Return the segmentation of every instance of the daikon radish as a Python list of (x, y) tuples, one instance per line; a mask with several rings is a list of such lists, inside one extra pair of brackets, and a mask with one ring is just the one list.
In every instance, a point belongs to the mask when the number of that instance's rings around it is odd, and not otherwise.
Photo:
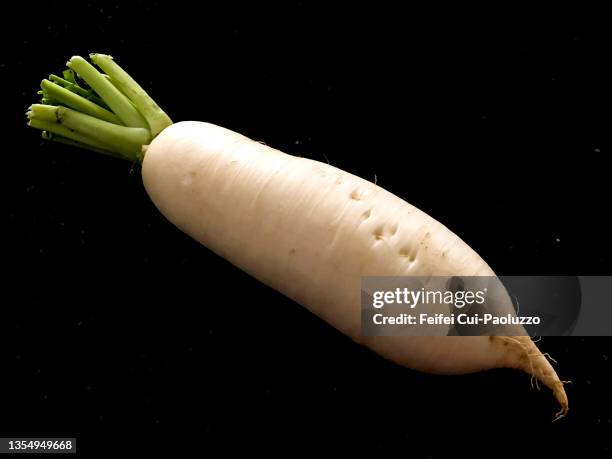
[(28, 113), (31, 126), (43, 130), (46, 138), (142, 163), (143, 184), (155, 205), (177, 227), (231, 263), (305, 307), (347, 335), (386, 358), (412, 369), (439, 374), (459, 374), (504, 367), (522, 369), (551, 389), (562, 408), (556, 417), (563, 417), (569, 408), (564, 388), (554, 369), (529, 336), (361, 336), (361, 279), (365, 276), (495, 276), (494, 272), (478, 254), (442, 224), (396, 196), (370, 182), (324, 163), (285, 154), (228, 129), (204, 122), (173, 122), (136, 82), (107, 55), (92, 55), (92, 61), (102, 69), (103, 74), (81, 57), (73, 57), (68, 64), (91, 88), (79, 83), (70, 70), (62, 78), (53, 76), (43, 82), (43, 104), (34, 104)]

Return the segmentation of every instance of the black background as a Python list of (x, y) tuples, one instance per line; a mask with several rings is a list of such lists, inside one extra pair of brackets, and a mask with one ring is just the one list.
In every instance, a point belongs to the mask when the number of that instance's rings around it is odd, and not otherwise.
[(57, 145), (42, 144), (37, 133), (25, 127), (24, 109), (36, 99), (36, 86), (49, 72), (60, 72), (70, 55), (109, 52), (142, 84), (175, 120), (203, 120), (221, 124), (291, 153), (324, 161), (376, 182), (445, 223), (478, 251), (500, 275), (610, 274), (609, 207), (610, 99), (610, 35), (602, 11), (550, 10), (402, 9), (381, 3), (317, 7), (299, 2), (259, 5), (158, 2), (79, 2), (11, 3), (5, 11), (0, 68), (2, 90), (2, 319), (0, 323), (0, 436), (77, 436), (81, 455), (99, 452), (179, 449), (192, 452), (275, 452), (290, 457), (299, 452), (397, 454), (410, 457), (487, 456), (495, 454), (529, 457), (559, 456), (576, 446), (591, 457), (610, 455), (612, 426), (609, 338), (545, 338), (539, 345), (557, 359), (560, 376), (575, 383), (567, 387), (571, 410), (566, 420), (550, 423), (556, 406), (549, 392), (531, 390), (528, 376), (508, 369), (455, 377), (427, 376), (391, 364), (353, 343), (292, 302), (261, 285), (179, 232), (156, 211), (143, 189), (138, 170), (123, 162)]

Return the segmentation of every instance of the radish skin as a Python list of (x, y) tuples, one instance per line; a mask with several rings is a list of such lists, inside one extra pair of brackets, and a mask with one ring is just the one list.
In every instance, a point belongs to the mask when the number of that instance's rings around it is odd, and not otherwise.
[(165, 129), (148, 145), (142, 166), (143, 182), (150, 197), (161, 212), (180, 229), (241, 269), (302, 305), (359, 343), (367, 346), (382, 356), (411, 369), (438, 374), (461, 374), (496, 368), (516, 368), (526, 371), (552, 390), (561, 407), (558, 418), (568, 411), (568, 401), (563, 385), (552, 366), (528, 336), (503, 337), (415, 336), (361, 336), (360, 278), (367, 276), (495, 276), (494, 272), (469, 246), (443, 225), (408, 203), (370, 182), (326, 164), (285, 154), (225, 128), (202, 122), (179, 122)]

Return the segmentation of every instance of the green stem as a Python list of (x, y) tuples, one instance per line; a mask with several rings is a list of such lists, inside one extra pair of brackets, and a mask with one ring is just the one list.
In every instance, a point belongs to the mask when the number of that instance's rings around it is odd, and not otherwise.
[(133, 78), (115, 62), (111, 56), (102, 54), (91, 54), (90, 57), (92, 61), (105, 72), (116, 87), (131, 100), (138, 110), (144, 117), (148, 123), (150, 129), (153, 136), (155, 136), (165, 128), (172, 124), (171, 119)]
[(45, 121), (39, 119), (31, 118), (28, 123), (28, 125), (34, 128), (53, 133), (61, 136), (90, 146), (94, 148), (105, 149), (105, 145), (81, 134), (71, 130), (57, 123)]
[(57, 134), (67, 138), (99, 148), (117, 153), (132, 161), (142, 161), (142, 146), (148, 144), (150, 140), (150, 134), (147, 129), (126, 127), (107, 122), (62, 106), (53, 106), (34, 104), (28, 114), (30, 121), (30, 126)]
[[(27, 112), (29, 126), (43, 131), (43, 139), (79, 147), (122, 158), (134, 162), (142, 162), (148, 145), (160, 131), (172, 124), (171, 120), (140, 86), (107, 55), (93, 54), (92, 59), (104, 70), (103, 74), (80, 56), (74, 56), (67, 63), (69, 69), (63, 72), (63, 78), (53, 75), (41, 82), (43, 104), (33, 104)], [(81, 79), (86, 83), (81, 86)]]
[(70, 91), (95, 103), (103, 108), (109, 108), (100, 97), (97, 96), (92, 90), (88, 90), (79, 86), (76, 84), (52, 74), (48, 77), (50, 81), (57, 84)]
[(83, 143), (48, 131), (42, 131), (42, 138), (45, 140), (53, 141), (67, 145), (73, 146), (78, 148), (85, 149), (110, 156), (123, 159), (120, 155), (108, 150)]
[(115, 124), (122, 124), (120, 119), (116, 115), (79, 95), (72, 92), (46, 79), (41, 81), (41, 86), (44, 96), (52, 100), (65, 105), (78, 111)]
[(130, 102), (128, 98), (99, 72), (88, 62), (80, 56), (73, 56), (67, 63), (68, 67), (73, 70), (84, 79), (87, 83), (107, 104), (126, 126), (142, 128), (148, 128), (147, 122), (134, 106)]

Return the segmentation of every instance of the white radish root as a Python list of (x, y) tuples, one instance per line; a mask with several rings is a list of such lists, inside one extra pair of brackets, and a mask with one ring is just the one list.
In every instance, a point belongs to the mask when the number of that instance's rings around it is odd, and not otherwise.
[(361, 336), (360, 283), (363, 276), (494, 276), (493, 271), (467, 244), (440, 223), (401, 199), (374, 184), (324, 163), (287, 155), (229, 130), (208, 123), (182, 122), (166, 128), (148, 147), (143, 163), (143, 180), (150, 197), (162, 213), (179, 228), (238, 267), (307, 308), (358, 342), (369, 347), (384, 357), (412, 369), (439, 374), (458, 374), (505, 367), (523, 369), (552, 390), (561, 407), (558, 418), (568, 412), (568, 401), (563, 385), (549, 362), (529, 337), (461, 337), (457, 336), (417, 337), (404, 336), (372, 337)]

